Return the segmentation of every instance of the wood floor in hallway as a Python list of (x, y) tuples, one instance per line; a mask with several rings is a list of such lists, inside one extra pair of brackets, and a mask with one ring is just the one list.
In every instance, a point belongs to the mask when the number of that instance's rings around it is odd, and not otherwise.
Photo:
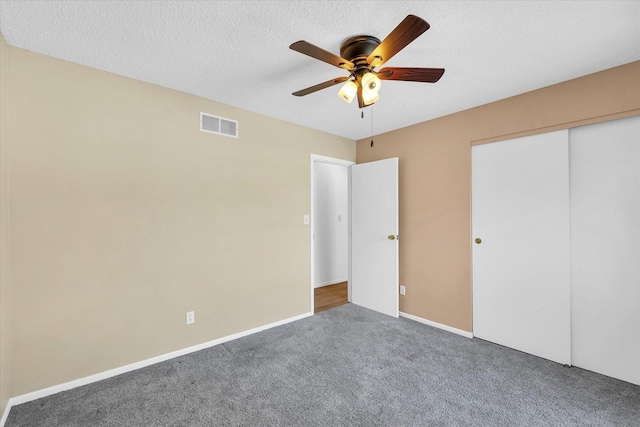
[(342, 305), (347, 304), (347, 282), (343, 282), (336, 284), (322, 287), (314, 289), (314, 313), (316, 313), (330, 309)]

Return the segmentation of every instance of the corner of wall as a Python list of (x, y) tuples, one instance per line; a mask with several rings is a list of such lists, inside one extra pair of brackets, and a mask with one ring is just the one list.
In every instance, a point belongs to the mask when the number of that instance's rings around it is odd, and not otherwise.
[(8, 75), (9, 47), (0, 33), (0, 417), (5, 413), (10, 395), (10, 377), (11, 371), (9, 350), (10, 346), (10, 294), (8, 248), (8, 181), (7, 136), (8, 98), (7, 94), (8, 86)]

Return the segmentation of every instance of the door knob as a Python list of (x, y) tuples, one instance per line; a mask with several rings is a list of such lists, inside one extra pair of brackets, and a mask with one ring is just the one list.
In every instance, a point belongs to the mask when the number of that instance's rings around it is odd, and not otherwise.
[(395, 240), (395, 235), (389, 235), (388, 238), (390, 240)]
[(482, 240), (480, 238), (476, 238), (475, 241), (476, 244), (481, 244)]

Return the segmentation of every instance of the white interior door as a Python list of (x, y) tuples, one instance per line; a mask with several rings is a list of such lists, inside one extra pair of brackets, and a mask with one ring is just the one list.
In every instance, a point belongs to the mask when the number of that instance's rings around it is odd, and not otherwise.
[(473, 239), (481, 239), (481, 244), (473, 243), (473, 332), (477, 337), (561, 363), (570, 364), (570, 279), (568, 130), (553, 132), (472, 147), (472, 199)]
[(360, 164), (351, 166), (351, 247), (352, 251), (351, 264), (351, 302), (358, 305), (395, 317), (399, 316), (399, 287), (398, 214), (398, 158), (392, 158), (383, 160)]
[(640, 116), (570, 129), (571, 209), (572, 362), (576, 366), (640, 385)]

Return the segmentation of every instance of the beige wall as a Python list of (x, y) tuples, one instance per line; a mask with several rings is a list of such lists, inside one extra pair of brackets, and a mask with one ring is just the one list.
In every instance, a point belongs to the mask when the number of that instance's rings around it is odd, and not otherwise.
[(400, 180), (400, 283), (406, 285), (406, 296), (400, 296), (400, 311), (464, 330), (472, 332), (471, 225), (471, 145), (628, 116), (640, 114), (640, 61), (629, 64), (454, 114), (374, 137), (374, 147), (370, 148), (370, 137), (357, 142), (357, 162), (361, 163), (391, 157), (399, 157)]
[[(302, 223), (310, 208), (310, 153), (355, 161), (355, 142), (216, 103), (208, 100), (10, 47), (10, 175), (12, 315), (12, 397), (308, 312), (310, 308), (310, 229)], [(239, 139), (199, 132), (200, 111), (239, 121)], [(195, 310), (196, 324), (185, 325), (185, 312)]]
[(9, 284), (8, 229), (9, 225), (8, 212), (8, 174), (7, 151), (8, 86), (9, 49), (0, 33), (0, 418), (4, 412), (10, 395), (10, 373), (11, 369), (10, 360), (10, 289)]

